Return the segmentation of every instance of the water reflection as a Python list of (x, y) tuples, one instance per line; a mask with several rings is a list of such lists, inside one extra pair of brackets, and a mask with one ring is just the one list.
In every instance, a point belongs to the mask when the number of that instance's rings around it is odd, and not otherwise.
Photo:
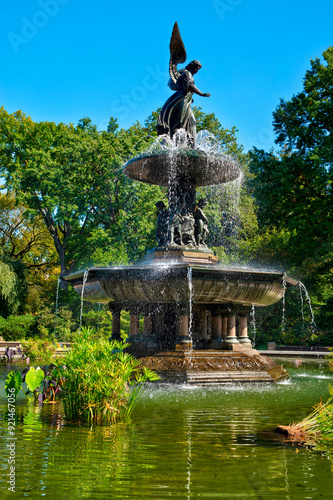
[[(302, 367), (294, 372), (290, 382), (274, 385), (234, 385), (222, 388), (178, 388), (170, 385), (152, 386), (144, 394), (130, 423), (109, 427), (87, 427), (64, 422), (61, 405), (47, 405), (19, 404), (17, 430), (17, 469), (20, 473), (17, 479), (17, 498), (79, 499), (83, 498), (118, 499), (212, 498), (299, 499), (332, 498), (332, 476), (330, 460), (319, 453), (311, 452), (284, 442), (272, 432), (277, 424), (289, 423), (306, 415), (320, 395), (324, 400), (331, 374)], [(13, 494), (6, 490), (5, 474), (1, 474), (1, 499)], [(1, 465), (4, 473), (7, 461), (6, 450), (1, 448)], [(6, 437), (5, 419), (1, 426), (1, 437)], [(4, 399), (0, 408), (5, 417)]]

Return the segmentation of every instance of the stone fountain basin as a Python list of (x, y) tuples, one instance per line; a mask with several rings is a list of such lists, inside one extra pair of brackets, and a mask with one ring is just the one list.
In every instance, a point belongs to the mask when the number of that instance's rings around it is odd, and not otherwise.
[(135, 180), (147, 183), (166, 186), (170, 186), (170, 180), (178, 179), (184, 185), (191, 185), (192, 187), (207, 186), (225, 183), (239, 178), (241, 174), (241, 170), (237, 163), (226, 155), (208, 154), (203, 151), (187, 149), (189, 150), (181, 150), (176, 152), (172, 150), (163, 151), (159, 153), (143, 155), (132, 159), (127, 162), (124, 167), (124, 171), (126, 175)]
[[(216, 265), (198, 266), (186, 264), (166, 265), (143, 264), (134, 266), (114, 267), (94, 267), (89, 269), (83, 292), (84, 300), (101, 303), (115, 302), (125, 305), (148, 303), (188, 303), (190, 299), (189, 273), (192, 273), (192, 301), (196, 304), (228, 304), (232, 303), (250, 306), (265, 306), (273, 304), (281, 299), (284, 293), (283, 280), (283, 273), (274, 271), (266, 271), (244, 268), (226, 268)], [(84, 270), (70, 274), (63, 278), (72, 285), (81, 297), (82, 290)], [(297, 284), (296, 280), (286, 277), (286, 287)]]

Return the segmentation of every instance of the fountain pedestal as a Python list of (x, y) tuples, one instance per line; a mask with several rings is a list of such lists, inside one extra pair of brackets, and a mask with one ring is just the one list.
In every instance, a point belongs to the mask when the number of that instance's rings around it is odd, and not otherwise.
[[(265, 361), (252, 347), (247, 330), (247, 319), (253, 306), (261, 307), (270, 305), (281, 299), (287, 287), (294, 285), (295, 281), (280, 272), (243, 268), (223, 267), (205, 243), (205, 237), (208, 232), (207, 219), (204, 214), (205, 200), (201, 199), (196, 205), (195, 188), (199, 186), (231, 181), (240, 175), (239, 166), (228, 158), (213, 157), (191, 150), (179, 153), (155, 155), (131, 160), (125, 167), (126, 174), (137, 180), (154, 184), (169, 185), (169, 209), (163, 202), (159, 202), (157, 239), (160, 246), (148, 251), (142, 262), (132, 266), (100, 268), (96, 267), (74, 273), (64, 278), (72, 284), (79, 295), (86, 300), (108, 304), (113, 316), (113, 338), (120, 340), (120, 310), (130, 311), (130, 351), (136, 356), (142, 358), (142, 364), (158, 371), (164, 378), (183, 379), (190, 383), (222, 383), (233, 381), (273, 381), (283, 375), (283, 371), (271, 360)], [(139, 333), (139, 315), (144, 316), (143, 335)]]
[(170, 382), (188, 383), (194, 385), (214, 385), (227, 384), (241, 382), (267, 382), (271, 383), (285, 379), (289, 377), (288, 372), (280, 366), (275, 364), (270, 358), (260, 355), (255, 349), (251, 355), (243, 352), (235, 352), (212, 350), (200, 350), (179, 349), (172, 351), (159, 353), (154, 356), (149, 356), (142, 359), (142, 366), (153, 369), (159, 373), (163, 381)]

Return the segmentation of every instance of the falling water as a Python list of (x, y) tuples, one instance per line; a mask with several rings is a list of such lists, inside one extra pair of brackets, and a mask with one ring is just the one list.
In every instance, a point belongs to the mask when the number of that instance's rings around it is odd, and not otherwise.
[(83, 305), (84, 291), (86, 280), (87, 282), (88, 274), (89, 270), (87, 269), (84, 271), (83, 280), (81, 292), (81, 300), (80, 317), (80, 322), (79, 324), (81, 330), (82, 323)]
[(193, 310), (192, 312), (193, 306), (193, 287), (192, 274), (192, 270), (191, 266), (189, 266), (187, 271), (187, 275), (189, 291), (189, 335), (191, 342), (192, 340), (192, 322)]
[(251, 318), (251, 324), (250, 322), (252, 329), (253, 332), (252, 347), (255, 348), (256, 338), (256, 324), (255, 311), (255, 307), (253, 303), (250, 314)]
[[(299, 285), (301, 296), (303, 291), (305, 295), (308, 302), (309, 307), (311, 316), (311, 322), (310, 327), (313, 334), (315, 332), (317, 327), (315, 322), (314, 315), (312, 307), (311, 299), (307, 290), (307, 289), (303, 283), (299, 281)], [(304, 314), (303, 317), (303, 322), (304, 320)]]
[[(156, 154), (163, 152), (178, 153), (180, 150), (189, 149), (187, 132), (183, 129), (178, 129), (172, 139), (167, 135), (161, 135), (156, 137), (155, 139), (144, 152), (143, 155)], [(198, 133), (196, 137), (196, 150), (207, 154), (207, 158), (210, 156), (217, 156), (222, 157), (229, 163), (231, 162), (237, 164), (237, 158), (227, 153), (223, 144), (220, 139), (213, 134), (206, 130), (203, 130)]]
[(100, 311), (101, 303), (98, 303), (97, 321), (97, 329), (99, 332), (100, 324)]
[[(174, 209), (175, 211), (176, 201), (177, 183), (176, 179), (177, 173), (177, 167), (175, 159), (171, 149), (169, 156), (170, 174), (168, 180), (168, 203), (169, 207), (168, 226), (168, 232), (170, 232), (172, 223), (172, 213)], [(169, 249), (169, 245), (167, 245), (167, 252)]]
[(55, 318), (54, 333), (56, 337), (57, 331), (57, 319), (58, 309), (59, 295), (59, 291), (61, 279), (60, 276), (57, 280), (57, 287), (56, 296), (55, 313)]
[(286, 283), (286, 273), (283, 273), (283, 281), (282, 279), (283, 284), (283, 288), (282, 307), (282, 319), (281, 328), (283, 334), (285, 331), (285, 301)]
[(305, 319), (304, 318), (304, 302), (303, 298), (301, 282), (298, 283), (299, 288), (300, 298), (301, 309), (302, 321), (302, 327), (304, 328)]

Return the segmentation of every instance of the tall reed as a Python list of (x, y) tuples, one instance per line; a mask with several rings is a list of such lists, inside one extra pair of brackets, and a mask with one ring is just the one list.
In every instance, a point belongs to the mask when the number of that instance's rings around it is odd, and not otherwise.
[(113, 423), (124, 420), (129, 417), (147, 381), (152, 381), (160, 379), (154, 372), (145, 368), (140, 369), (140, 361), (123, 351), (129, 344), (117, 341), (110, 342), (106, 339), (96, 337), (93, 328), (83, 328), (76, 334), (70, 350), (61, 361), (64, 380), (62, 397), (66, 416), (72, 419), (93, 422), (103, 422)]

